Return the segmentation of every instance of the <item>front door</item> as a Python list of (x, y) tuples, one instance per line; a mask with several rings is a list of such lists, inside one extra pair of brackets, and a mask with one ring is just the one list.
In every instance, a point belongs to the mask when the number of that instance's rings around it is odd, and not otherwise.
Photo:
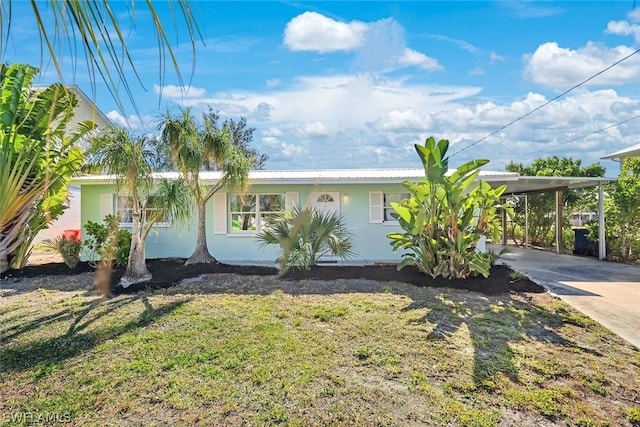
[(317, 210), (324, 213), (334, 213), (332, 212), (340, 213), (340, 192), (315, 192), (311, 194), (311, 205)]
[[(340, 213), (340, 192), (315, 192), (311, 194), (311, 206), (320, 212), (327, 213)], [(330, 255), (325, 255), (320, 258), (320, 262), (325, 262), (333, 263), (338, 261), (338, 257)]]

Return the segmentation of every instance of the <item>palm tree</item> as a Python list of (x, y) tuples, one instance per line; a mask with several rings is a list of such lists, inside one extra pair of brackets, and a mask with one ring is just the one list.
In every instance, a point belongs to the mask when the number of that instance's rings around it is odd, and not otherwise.
[[(74, 65), (83, 52), (89, 74), (95, 89), (97, 75), (105, 83), (120, 110), (124, 111), (122, 100), (119, 95), (123, 90), (135, 108), (136, 104), (129, 80), (126, 75), (126, 70), (131, 69), (137, 81), (141, 83), (136, 64), (136, 59), (126, 45), (127, 29), (123, 27), (122, 17), (113, 10), (109, 1), (95, 0), (73, 1), (49, 0), (49, 2), (30, 0), (33, 20), (39, 31), (42, 56), (43, 61), (50, 58), (56, 69), (59, 79), (64, 82), (65, 77), (61, 66), (62, 52), (72, 52)], [(160, 87), (164, 86), (163, 80), (167, 62), (171, 65), (175, 71), (180, 85), (184, 86), (179, 64), (157, 10), (152, 0), (140, 1), (131, 0), (128, 4), (129, 17), (132, 25), (136, 18), (136, 13), (150, 15), (154, 30), (152, 37), (157, 41), (160, 76)], [(188, 0), (167, 0), (168, 6), (173, 16), (172, 23), (177, 26), (182, 23), (187, 31), (192, 53), (192, 62), (191, 75), (195, 69), (196, 40), (203, 38)], [(12, 34), (12, 15), (18, 1), (14, 0), (0, 1), (0, 57), (4, 57)], [(22, 13), (21, 20), (28, 18), (28, 14)]]
[(282, 273), (293, 267), (306, 270), (318, 264), (322, 257), (328, 255), (346, 259), (352, 257), (354, 253), (351, 234), (346, 227), (343, 216), (336, 212), (324, 212), (311, 207), (300, 208), (296, 207), (278, 215), (269, 221), (267, 225), (257, 236), (261, 247), (274, 244), (280, 245), (283, 253), (276, 261)]
[(190, 198), (187, 188), (182, 180), (163, 181), (157, 186), (154, 181), (153, 172), (158, 149), (158, 140), (144, 136), (133, 138), (126, 130), (114, 127), (106, 129), (101, 135), (93, 139), (88, 153), (90, 157), (89, 164), (105, 173), (114, 175), (118, 191), (130, 197), (132, 210), (132, 236), (128, 264), (120, 282), (124, 288), (132, 284), (152, 280), (146, 265), (145, 241), (154, 224), (160, 221), (184, 221), (190, 218)]
[(75, 133), (69, 132), (68, 127), (78, 101), (74, 94), (62, 85), (56, 84), (35, 92), (30, 85), (39, 69), (26, 65), (17, 64), (10, 66), (0, 65), (0, 91), (2, 95), (0, 103), (0, 273), (9, 269), (9, 257), (14, 267), (20, 268), (28, 256), (31, 243), (39, 230), (45, 228), (65, 210), (66, 184), (81, 165), (82, 154), (75, 142), (96, 125), (90, 122), (83, 122)]
[[(209, 252), (206, 239), (206, 203), (218, 191), (225, 186), (245, 188), (249, 171), (256, 163), (255, 151), (242, 144), (246, 141), (234, 139), (226, 123), (221, 130), (218, 125), (218, 114), (211, 111), (203, 114), (203, 127), (199, 126), (189, 109), (182, 109), (176, 117), (169, 110), (160, 122), (161, 137), (173, 163), (181, 173), (190, 190), (198, 209), (198, 226), (196, 247), (190, 258), (186, 261), (186, 265), (201, 263), (216, 263), (216, 259)], [(222, 178), (216, 183), (208, 188), (200, 182), (200, 171), (204, 170), (218, 170), (222, 172)]]

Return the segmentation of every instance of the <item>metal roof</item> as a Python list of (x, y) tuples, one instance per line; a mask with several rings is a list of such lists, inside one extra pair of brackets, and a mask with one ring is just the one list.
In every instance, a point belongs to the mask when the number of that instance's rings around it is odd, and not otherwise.
[[(407, 180), (417, 180), (425, 176), (424, 169), (329, 169), (325, 170), (255, 170), (249, 172), (249, 184), (318, 184), (322, 183), (343, 184), (390, 183), (398, 183)], [(115, 181), (115, 176), (107, 175), (87, 175), (73, 178), (73, 183), (82, 184), (102, 184)], [(518, 179), (518, 173), (489, 171), (480, 171), (479, 177), (489, 182), (496, 180), (507, 181)], [(206, 183), (214, 183), (220, 180), (222, 176), (222, 171), (204, 171), (200, 173), (200, 178)], [(178, 172), (161, 172), (153, 174), (156, 179), (174, 179), (180, 176)]]
[[(406, 180), (418, 180), (424, 177), (424, 169), (330, 169), (326, 170), (258, 170), (249, 172), (249, 184), (371, 184), (400, 183)], [(569, 177), (524, 176), (511, 172), (489, 171), (480, 171), (479, 178), (488, 182), (494, 187), (505, 184), (507, 187), (506, 194), (528, 194), (567, 189), (590, 187), (615, 181), (613, 178)], [(115, 177), (110, 175), (87, 175), (73, 178), (72, 183), (82, 185), (95, 185), (115, 182)], [(222, 173), (218, 171), (205, 171), (200, 174), (202, 180), (206, 183), (214, 183), (221, 179)], [(153, 174), (156, 179), (175, 179), (180, 176), (178, 172), (162, 172)]]
[(608, 159), (618, 161), (620, 161), (626, 157), (634, 157), (640, 155), (640, 144), (626, 148), (600, 158), (603, 159)]
[(520, 176), (515, 180), (503, 180), (497, 179), (490, 182), (493, 187), (505, 184), (508, 187), (504, 194), (531, 194), (570, 189), (592, 187), (616, 181), (616, 178), (588, 177), (568, 177), (546, 176)]

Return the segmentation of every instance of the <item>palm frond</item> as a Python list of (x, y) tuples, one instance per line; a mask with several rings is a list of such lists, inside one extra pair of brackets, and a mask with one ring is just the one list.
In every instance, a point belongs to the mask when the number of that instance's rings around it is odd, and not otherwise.
[[(98, 76), (105, 84), (121, 111), (125, 110), (120, 91), (124, 92), (135, 110), (139, 114), (133, 94), (132, 84), (127, 77), (127, 71), (131, 69), (138, 83), (144, 87), (132, 51), (127, 47), (126, 37), (121, 18), (114, 11), (108, 1), (90, 0), (51, 0), (47, 3), (36, 0), (29, 0), (34, 22), (38, 30), (43, 61), (50, 58), (61, 81), (65, 81), (65, 74), (62, 65), (63, 53), (69, 51), (74, 68), (78, 66), (77, 59), (83, 56), (95, 94)], [(138, 5), (142, 4), (151, 17), (155, 37), (159, 54), (159, 62), (158, 66), (160, 87), (164, 86), (167, 64), (175, 71), (179, 84), (184, 88), (185, 82), (180, 65), (156, 7), (151, 0), (138, 1), (132, 0), (130, 4), (130, 21), (135, 22)], [(182, 23), (188, 32), (192, 55), (191, 75), (189, 83), (195, 69), (197, 39), (204, 40), (195, 16), (187, 0), (168, 0), (174, 23)], [(4, 56), (12, 33), (11, 26), (14, 0), (0, 1), (0, 55)]]

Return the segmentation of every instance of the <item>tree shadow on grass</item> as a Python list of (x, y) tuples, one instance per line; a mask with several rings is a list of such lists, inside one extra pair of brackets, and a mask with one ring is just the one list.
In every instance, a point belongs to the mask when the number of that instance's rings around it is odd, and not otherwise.
[(427, 308), (428, 312), (420, 321), (430, 323), (433, 327), (427, 338), (431, 340), (450, 340), (464, 325), (468, 330), (473, 348), (473, 380), (476, 387), (491, 390), (496, 386), (495, 380), (501, 374), (507, 377), (514, 382), (519, 383), (518, 367), (514, 363), (516, 352), (512, 345), (519, 342), (525, 345), (531, 340), (538, 341), (569, 348), (600, 356), (597, 351), (583, 347), (559, 334), (557, 330), (564, 325), (562, 320), (545, 309), (523, 301), (511, 295), (499, 297), (486, 297), (471, 293), (441, 293), (436, 296), (438, 302), (416, 299), (402, 311)]
[[(136, 296), (111, 300), (97, 299), (83, 304), (84, 308), (78, 313), (69, 308), (54, 314), (35, 319), (18, 328), (15, 332), (2, 336), (0, 343), (6, 346), (0, 355), (0, 373), (27, 370), (32, 370), (36, 379), (57, 368), (59, 364), (83, 352), (88, 351), (104, 342), (111, 340), (134, 330), (148, 326), (160, 318), (171, 313), (191, 299), (187, 298), (165, 304), (156, 308), (152, 305), (145, 294)], [(43, 326), (51, 326), (56, 322), (64, 321), (74, 318), (65, 333), (40, 341), (35, 340), (24, 344), (10, 344), (9, 340), (14, 339), (20, 335)], [(144, 311), (134, 319), (123, 324), (109, 325), (99, 328), (86, 329), (100, 318), (113, 314), (115, 310), (140, 301), (144, 306)]]

